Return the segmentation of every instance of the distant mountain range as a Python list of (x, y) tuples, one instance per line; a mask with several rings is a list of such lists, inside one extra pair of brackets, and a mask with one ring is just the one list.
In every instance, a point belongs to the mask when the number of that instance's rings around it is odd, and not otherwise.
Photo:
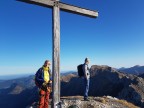
[(0, 82), (0, 108), (26, 108), (26, 106), (33, 103), (34, 101), (38, 101), (38, 91), (36, 86), (35, 88), (34, 79), (33, 81), (34, 76), (30, 76), (28, 77), (22, 78), (10, 80)]
[(141, 66), (137, 65), (129, 68), (123, 68), (125, 67), (118, 69), (118, 70), (122, 72), (136, 75), (139, 75), (144, 73), (144, 66)]
[[(117, 98), (126, 100), (132, 103), (141, 107), (144, 107), (144, 100), (143, 102), (144, 96), (144, 80), (143, 78), (144, 74), (142, 74), (139, 77), (136, 75), (125, 73), (108, 66), (103, 66), (93, 65), (90, 70), (91, 70), (91, 78), (89, 95), (92, 96), (106, 96), (108, 95), (113, 97), (117, 97)], [(30, 77), (21, 78), (10, 80), (4, 81), (0, 81), (0, 108), (26, 108), (26, 106), (30, 105), (34, 102), (38, 102), (38, 90), (34, 83), (34, 76), (28, 76)], [(83, 96), (83, 78), (79, 78), (77, 75), (77, 72), (68, 72), (70, 73), (65, 73), (61, 74), (61, 96), (74, 96), (79, 95)]]

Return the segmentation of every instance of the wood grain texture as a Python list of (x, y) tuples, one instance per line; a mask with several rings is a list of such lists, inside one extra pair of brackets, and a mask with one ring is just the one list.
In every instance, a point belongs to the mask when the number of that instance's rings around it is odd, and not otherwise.
[(60, 78), (59, 80), (60, 74), (60, 14), (59, 16), (60, 12), (59, 13), (60, 9), (59, 8), (56, 4), (53, 8), (53, 94), (52, 98), (53, 98), (52, 104), (52, 108), (57, 108), (60, 101)]
[(54, 4), (54, 1), (50, 0), (16, 0), (19, 1), (31, 4), (33, 4), (45, 7), (52, 8), (53, 8)]
[(91, 10), (79, 7), (67, 4), (63, 3), (60, 2), (59, 5), (60, 9), (64, 11), (73, 13), (78, 14), (85, 16), (87, 16), (93, 18), (98, 17), (98, 12), (96, 11)]
[(19, 1), (26, 2), (32, 4), (34, 4), (46, 7), (51, 8), (55, 5), (55, 2), (59, 3), (57, 4), (62, 11), (71, 12), (72, 13), (81, 15), (89, 17), (94, 18), (98, 17), (98, 12), (96, 11), (91, 10), (75, 6), (67, 4), (60, 2), (58, 1), (60, 0), (17, 0)]

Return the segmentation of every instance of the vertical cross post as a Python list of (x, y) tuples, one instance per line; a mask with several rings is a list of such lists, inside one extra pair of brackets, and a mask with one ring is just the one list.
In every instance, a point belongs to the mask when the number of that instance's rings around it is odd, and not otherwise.
[(52, 88), (53, 86), (52, 102), (52, 108), (57, 108), (59, 107), (60, 99), (60, 14), (59, 10), (60, 11), (58, 3), (59, 3), (59, 0), (55, 0), (54, 2), (53, 11), (53, 70), (52, 68), (53, 72), (53, 84)]

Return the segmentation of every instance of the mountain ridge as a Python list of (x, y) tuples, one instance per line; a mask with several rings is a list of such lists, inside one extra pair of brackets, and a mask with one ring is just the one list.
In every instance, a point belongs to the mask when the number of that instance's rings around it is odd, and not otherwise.
[(137, 75), (143, 74), (144, 72), (144, 66), (136, 65), (134, 66), (129, 68), (125, 68), (123, 67), (118, 69), (118, 71), (120, 71), (126, 73)]
[[(111, 96), (119, 99), (123, 99), (128, 101), (129, 102), (141, 107), (144, 107), (144, 101), (143, 103), (144, 95), (144, 79), (135, 75), (126, 73), (119, 71), (114, 68), (107, 66), (92, 65), (90, 70), (91, 74), (90, 88), (89, 95), (95, 97)], [(10, 82), (12, 83), (9, 87), (1, 89), (0, 90), (0, 105), (3, 106), (7, 106), (7, 108), (14, 108), (19, 105), (19, 108), (25, 108), (26, 106), (38, 101), (38, 93), (37, 88), (34, 83), (34, 77), (33, 75), (26, 78), (14, 79), (16, 80), (10, 80), (6, 83)], [(76, 71), (71, 73), (61, 75), (61, 96), (76, 96), (78, 95), (83, 96), (83, 78), (79, 78)], [(19, 104), (14, 102), (16, 102), (16, 100), (20, 100)], [(8, 101), (12, 101), (8, 104), (6, 102)], [(4, 108), (6, 107), (1, 107)]]
[[(111, 67), (107, 66), (103, 66), (93, 65), (91, 68), (91, 79), (89, 95), (92, 96), (106, 96), (108, 95), (119, 98), (120, 99), (124, 99), (135, 104), (135, 105), (142, 106), (143, 106), (144, 90), (144, 80), (141, 78), (135, 75), (130, 74), (126, 74)], [(61, 95), (64, 96), (83, 95), (83, 80), (82, 78), (78, 78), (78, 76), (74, 75), (70, 75), (67, 77), (69, 81), (62, 80), (61, 85), (62, 86)], [(129, 96), (130, 95), (132, 96)]]

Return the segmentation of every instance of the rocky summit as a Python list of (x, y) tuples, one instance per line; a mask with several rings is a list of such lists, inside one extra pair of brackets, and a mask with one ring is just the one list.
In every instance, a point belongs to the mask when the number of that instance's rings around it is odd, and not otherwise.
[[(61, 97), (61, 104), (58, 106), (61, 108), (141, 108), (139, 107), (138, 107), (124, 100), (120, 100), (116, 98), (110, 96), (96, 97), (89, 97), (89, 101), (84, 101), (82, 96), (68, 96), (66, 97)], [(32, 105), (25, 107), (28, 108), (36, 108), (38, 107), (38, 103), (33, 103)], [(51, 108), (51, 99), (49, 103), (49, 108)]]

